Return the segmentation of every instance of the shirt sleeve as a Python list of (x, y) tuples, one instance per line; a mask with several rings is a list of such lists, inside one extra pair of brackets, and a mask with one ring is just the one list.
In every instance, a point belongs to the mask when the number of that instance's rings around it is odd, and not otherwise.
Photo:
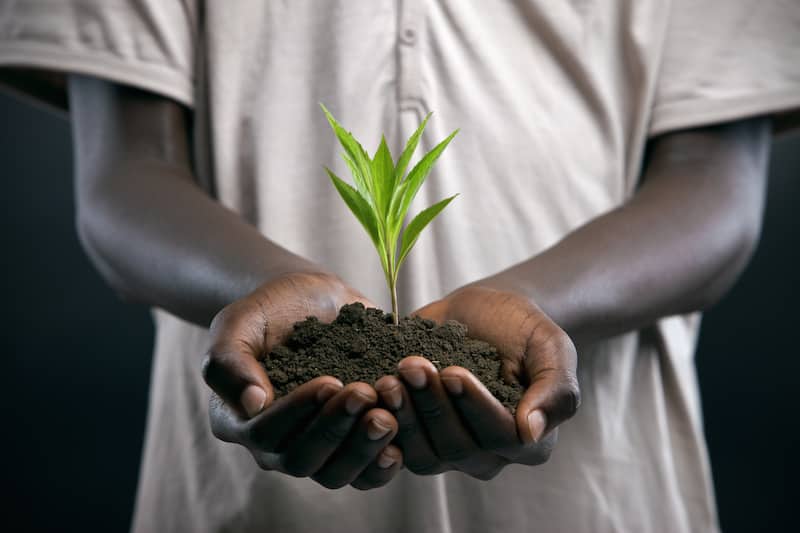
[(40, 72), (48, 75), (38, 77), (39, 83), (17, 83), (31, 92), (44, 85), (41, 80), (49, 80), (48, 88), (63, 86), (64, 73), (85, 74), (151, 91), (171, 98), (190, 107), (194, 105), (195, 83), (195, 45), (197, 33), (197, 0), (0, 0), (0, 76), (19, 81), (20, 72)]
[(779, 130), (800, 126), (800, 0), (674, 0), (663, 50), (649, 129), (650, 136), (675, 130), (701, 126), (761, 115), (772, 115)]

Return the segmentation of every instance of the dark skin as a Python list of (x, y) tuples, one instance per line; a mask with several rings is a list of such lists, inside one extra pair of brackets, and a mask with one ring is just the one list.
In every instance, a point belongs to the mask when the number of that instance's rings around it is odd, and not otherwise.
[[(551, 327), (557, 322), (577, 344), (588, 343), (646, 326), (661, 317), (706, 309), (732, 285), (755, 249), (763, 212), (770, 134), (767, 120), (753, 120), (665, 136), (652, 142), (641, 186), (629, 202), (579, 228), (545, 252), (486, 279), (480, 280), (420, 309), (416, 313), (437, 320), (455, 319), (468, 325), (471, 334), (494, 344), (506, 359), (506, 377), (528, 385), (514, 420), (466, 369), (450, 367), (438, 374), (430, 362), (418, 357), (400, 362), (401, 379), (387, 375), (376, 383), (376, 388), (390, 407), (401, 395), (400, 410), (394, 410), (402, 428), (397, 440), (404, 451), (406, 467), (420, 474), (458, 469), (481, 479), (493, 477), (508, 463), (537, 464), (547, 459), (554, 443), (556, 426), (572, 414), (578, 402), (573, 345)], [(424, 370), (428, 387), (417, 392), (405, 375), (404, 368)], [(530, 422), (525, 415), (543, 407), (544, 422), (536, 415)]]
[(71, 77), (70, 88), (76, 155), (79, 228), (85, 247), (108, 282), (125, 297), (158, 306), (186, 320), (211, 327), (211, 346), (204, 361), (204, 378), (215, 392), (210, 409), (212, 431), (220, 438), (246, 446), (262, 468), (312, 478), (328, 488), (350, 485), (364, 490), (387, 484), (403, 464), (418, 475), (457, 469), (479, 479), (490, 479), (510, 463), (539, 464), (547, 460), (556, 442), (558, 425), (573, 415), (579, 404), (576, 346), (646, 326), (661, 317), (703, 309), (718, 299), (740, 274), (756, 244), (763, 208), (769, 140), (769, 121), (756, 119), (670, 134), (651, 141), (639, 189), (626, 204), (585, 224), (543, 253), (490, 277), (470, 284), (416, 311), (437, 321), (456, 319), (466, 324), (472, 335), (496, 345), (504, 359), (504, 374), (527, 387), (513, 418), (465, 368), (451, 367), (438, 373), (426, 359), (410, 356), (399, 364), (399, 377), (385, 376), (375, 384), (342, 384), (329, 376), (317, 378), (277, 401), (258, 357), (283, 340), (294, 322), (312, 314), (330, 321), (343, 303), (369, 300), (334, 274), (270, 242), (260, 232), (207, 195), (194, 180), (187, 148), (189, 112), (165, 98), (89, 78)]

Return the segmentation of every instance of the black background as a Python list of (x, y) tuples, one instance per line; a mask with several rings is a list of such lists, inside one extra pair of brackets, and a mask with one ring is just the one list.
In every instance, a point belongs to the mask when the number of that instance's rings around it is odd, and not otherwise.
[[(2, 358), (2, 395), (3, 523), (18, 523), (23, 530), (57, 531), (76, 530), (124, 531), (130, 526), (146, 412), (153, 329), (148, 309), (123, 303), (100, 280), (79, 246), (74, 225), (71, 143), (66, 120), (0, 93), (0, 168), (6, 193), (2, 195)], [(800, 134), (778, 140), (774, 145), (767, 209), (761, 244), (747, 271), (726, 298), (706, 315), (697, 356), (706, 428), (723, 530), (728, 532), (787, 531), (798, 492), (796, 383), (800, 364), (795, 336), (800, 328), (796, 303), (799, 276), (797, 227), (800, 192)]]

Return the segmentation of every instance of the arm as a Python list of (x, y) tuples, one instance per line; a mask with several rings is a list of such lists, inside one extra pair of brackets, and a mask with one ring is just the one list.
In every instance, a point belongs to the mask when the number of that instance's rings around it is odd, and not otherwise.
[(575, 348), (564, 330), (581, 344), (643, 327), (664, 316), (703, 309), (721, 297), (743, 269), (757, 242), (764, 202), (769, 135), (768, 120), (758, 119), (668, 135), (652, 142), (640, 189), (629, 202), (574, 231), (553, 247), (492, 277), (472, 283), (419, 310), (418, 314), (437, 320), (456, 319), (468, 325), (471, 334), (495, 345), (503, 357), (505, 377), (527, 387), (514, 418), (464, 368), (452, 367), (439, 372), (425, 359), (409, 357), (399, 363), (400, 378), (385, 377), (375, 385), (386, 404), (393, 408), (402, 429), (398, 437), (408, 468), (422, 474), (457, 469), (482, 479), (494, 476), (508, 463), (539, 464), (548, 458), (554, 444), (557, 426), (574, 414), (579, 403)]
[(274, 244), (236, 214), (208, 196), (195, 181), (191, 167), (189, 149), (189, 113), (177, 103), (152, 94), (94, 79), (72, 76), (70, 82), (71, 111), (76, 159), (76, 197), (79, 234), (86, 250), (107, 282), (125, 298), (160, 307), (184, 319), (206, 326), (223, 307), (253, 291), (263, 282), (289, 272), (324, 272), (320, 267)]
[(513, 291), (534, 301), (578, 342), (591, 341), (641, 328), (664, 316), (702, 310), (714, 303), (729, 289), (745, 266), (756, 246), (760, 230), (765, 197), (770, 130), (768, 119), (753, 119), (719, 126), (669, 134), (651, 142), (640, 188), (629, 202), (579, 228), (550, 249), (487, 280), (487, 284)]
[(71, 76), (69, 86), (76, 161), (76, 189), (79, 233), (85, 248), (108, 283), (127, 298), (160, 307), (203, 326), (211, 323), (210, 345), (203, 368), (204, 377), (214, 391), (210, 412), (212, 431), (220, 439), (245, 445), (262, 468), (310, 478), (329, 488), (350, 483), (359, 488), (371, 488), (387, 483), (400, 468), (402, 454), (389, 443), (398, 429), (393, 415), (376, 407), (377, 395), (368, 383), (343, 384), (329, 375), (314, 379), (274, 402), (270, 381), (258, 360), (290, 331), (293, 323), (311, 315), (333, 320), (341, 304), (358, 301), (371, 305), (359, 292), (345, 285), (338, 277), (265, 239), (254, 227), (204, 193), (193, 177), (188, 146), (188, 112), (177, 104), (156, 95), (94, 79)]

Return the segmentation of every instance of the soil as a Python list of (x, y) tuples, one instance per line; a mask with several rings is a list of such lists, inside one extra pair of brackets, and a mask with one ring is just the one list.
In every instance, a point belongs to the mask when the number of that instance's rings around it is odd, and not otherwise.
[(358, 381), (372, 384), (383, 375), (396, 375), (397, 362), (409, 355), (420, 355), (429, 359), (439, 370), (455, 364), (471, 371), (501, 403), (513, 413), (522, 393), (520, 385), (506, 383), (500, 373), (501, 362), (495, 348), (485, 342), (469, 338), (466, 326), (458, 322), (448, 321), (440, 325), (430, 320), (414, 317), (402, 318), (398, 326), (393, 325), (393, 316), (379, 309), (365, 308), (360, 302), (343, 306), (335, 320), (329, 324), (323, 323), (313, 316), (296, 324), (286, 343), (275, 348), (263, 362), (278, 397), (286, 394), (299, 385), (319, 376), (331, 375), (346, 383)]

